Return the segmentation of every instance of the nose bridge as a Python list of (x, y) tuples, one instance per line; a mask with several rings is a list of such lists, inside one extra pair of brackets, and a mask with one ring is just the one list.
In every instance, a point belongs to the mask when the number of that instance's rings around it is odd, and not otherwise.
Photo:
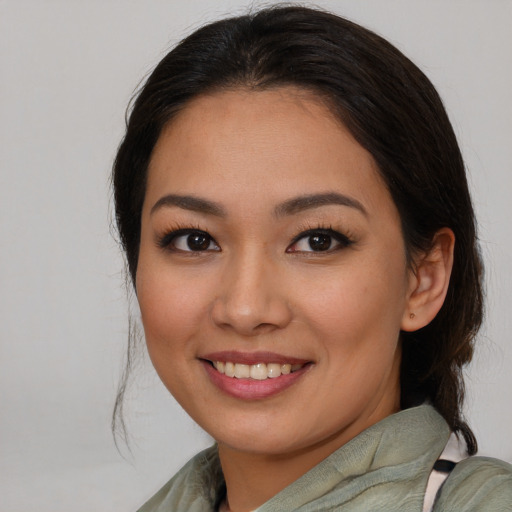
[(278, 266), (273, 258), (269, 255), (264, 246), (254, 244), (228, 258), (222, 276), (222, 281), (218, 295), (213, 306), (213, 319), (219, 326), (230, 327), (241, 334), (251, 336), (277, 328), (282, 328), (289, 322), (291, 314), (284, 291), (278, 284)]

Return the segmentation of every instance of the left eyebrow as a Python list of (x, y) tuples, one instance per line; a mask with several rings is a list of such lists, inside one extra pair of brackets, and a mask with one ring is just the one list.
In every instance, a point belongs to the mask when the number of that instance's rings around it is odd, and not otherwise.
[(356, 199), (346, 195), (333, 192), (326, 192), (328, 193), (323, 193), (300, 196), (295, 198), (290, 199), (279, 205), (275, 208), (274, 213), (275, 217), (280, 217), (290, 215), (307, 210), (329, 205), (339, 205), (351, 207), (359, 211), (366, 216), (369, 214), (361, 203)]

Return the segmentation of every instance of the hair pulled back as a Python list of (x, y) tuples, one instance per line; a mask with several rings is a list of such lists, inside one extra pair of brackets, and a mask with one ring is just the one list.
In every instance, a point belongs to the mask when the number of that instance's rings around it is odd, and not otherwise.
[(464, 391), (462, 368), (472, 357), (474, 339), (482, 320), (483, 305), (481, 279), (482, 269), (478, 249), (474, 216), (462, 158), (454, 133), (438, 93), (424, 74), (396, 48), (376, 34), (350, 21), (329, 13), (301, 7), (274, 7), (251, 14), (212, 23), (194, 32), (164, 57), (149, 77), (135, 100), (113, 168), (113, 182), (117, 225), (132, 281), (136, 275), (140, 239), (141, 217), (148, 166), (153, 149), (164, 126), (196, 96), (218, 90), (240, 88), (259, 90), (290, 85), (311, 91), (323, 100), (363, 147), (371, 153), (399, 211), (405, 243), (410, 261), (415, 253), (429, 250), (437, 230), (444, 227), (452, 228), (456, 239), (453, 270), (445, 303), (434, 320), (417, 332), (402, 332), (401, 406), (407, 408), (429, 400), (443, 416), (453, 430), (462, 432), (471, 454), (476, 451), (476, 440), (461, 416)]

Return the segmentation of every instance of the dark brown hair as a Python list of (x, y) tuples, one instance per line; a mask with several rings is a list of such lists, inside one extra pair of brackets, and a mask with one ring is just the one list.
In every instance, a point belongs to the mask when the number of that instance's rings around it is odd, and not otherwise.
[(149, 77), (135, 100), (113, 168), (113, 182), (117, 225), (132, 281), (136, 275), (140, 237), (141, 215), (148, 164), (154, 147), (164, 126), (195, 97), (214, 90), (237, 88), (263, 89), (291, 85), (311, 91), (321, 97), (362, 146), (373, 155), (400, 214), (405, 243), (409, 255), (430, 249), (435, 232), (444, 226), (452, 229), (456, 238), (453, 270), (446, 300), (438, 315), (429, 325), (415, 332), (402, 332), (401, 403), (403, 409), (429, 400), (444, 417), (452, 429), (462, 433), (472, 454), (476, 451), (476, 439), (462, 417), (464, 390), (462, 368), (472, 357), (474, 339), (482, 320), (482, 270), (477, 243), (474, 215), (461, 154), (452, 128), (438, 93), (425, 75), (397, 49), (378, 35), (350, 21), (326, 12), (300, 7), (274, 7), (251, 14), (212, 23), (194, 32), (163, 58)]

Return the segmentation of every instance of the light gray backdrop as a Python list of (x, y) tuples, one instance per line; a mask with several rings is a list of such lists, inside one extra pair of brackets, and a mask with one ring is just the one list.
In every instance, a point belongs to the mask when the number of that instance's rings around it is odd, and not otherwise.
[[(127, 401), (127, 419), (132, 436), (132, 455), (123, 460), (114, 447), (108, 426), (125, 347), (127, 306), (117, 246), (109, 235), (110, 197), (108, 178), (113, 155), (123, 132), (123, 112), (136, 85), (172, 44), (200, 25), (227, 13), (241, 13), (248, 2), (231, 0), (141, 1), (0, 0), (0, 386), (0, 509), (11, 512), (108, 511), (133, 511), (194, 453), (210, 442), (165, 392), (143, 356)], [(510, 192), (512, 185), (512, 2), (508, 0), (334, 0), (315, 3), (359, 21), (390, 39), (427, 72), (443, 96), (466, 158), (479, 219), (483, 253), (487, 264), (488, 314), (474, 366), (469, 370), (467, 415), (478, 436), (482, 452), (512, 461), (512, 345), (510, 340), (512, 295), (512, 242)]]

